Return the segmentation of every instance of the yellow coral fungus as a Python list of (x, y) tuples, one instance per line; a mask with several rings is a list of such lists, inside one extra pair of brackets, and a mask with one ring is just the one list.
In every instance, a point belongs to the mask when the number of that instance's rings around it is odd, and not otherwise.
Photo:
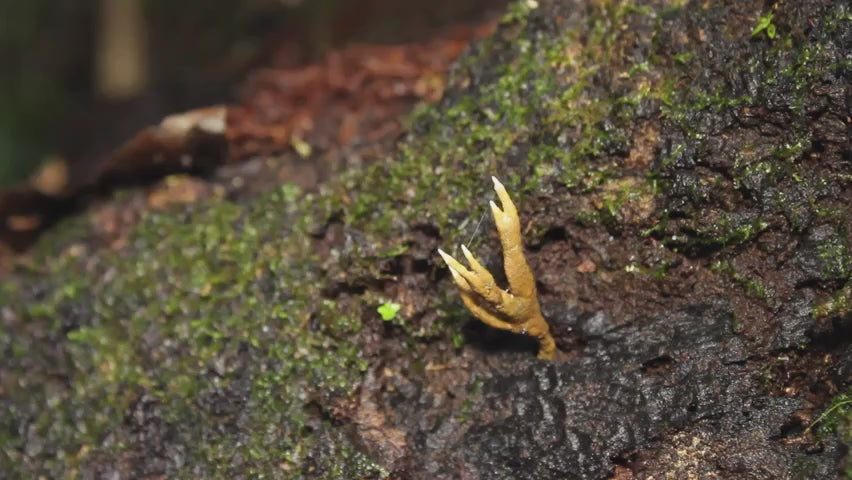
[(534, 275), (524, 256), (520, 222), (516, 208), (505, 188), (496, 177), (492, 177), (494, 188), (502, 204), (502, 210), (491, 200), (490, 205), (503, 249), (504, 268), (510, 288), (508, 292), (497, 286), (493, 277), (475, 258), (465, 246), (460, 247), (470, 266), (466, 267), (454, 258), (439, 248), (438, 251), (450, 270), (465, 305), (473, 315), (491, 327), (536, 337), (539, 342), (538, 358), (552, 359), (555, 353), (555, 343), (540, 309)]

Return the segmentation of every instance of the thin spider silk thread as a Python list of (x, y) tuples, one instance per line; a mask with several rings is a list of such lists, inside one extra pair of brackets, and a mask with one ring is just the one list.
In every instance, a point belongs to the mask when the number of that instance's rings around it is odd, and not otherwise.
[(470, 238), (466, 244), (467, 245), (472, 245), (472, 242), (476, 236), (483, 221), (487, 213), (483, 212)]
[(468, 246), (472, 246), (472, 243), (480, 229), (481, 225), (488, 213), (487, 210), (482, 213), (478, 222), (470, 238), (466, 244)]

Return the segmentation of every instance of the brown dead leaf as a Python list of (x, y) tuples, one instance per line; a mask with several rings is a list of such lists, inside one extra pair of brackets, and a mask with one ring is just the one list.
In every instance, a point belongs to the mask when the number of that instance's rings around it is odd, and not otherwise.
[(40, 227), (42, 223), (42, 219), (40, 215), (32, 214), (34, 215), (15, 215), (7, 217), (6, 223), (9, 229), (14, 232), (23, 232), (35, 230)]
[(594, 273), (597, 268), (596, 264), (592, 261), (588, 259), (585, 259), (576, 267), (576, 271), (580, 273)]

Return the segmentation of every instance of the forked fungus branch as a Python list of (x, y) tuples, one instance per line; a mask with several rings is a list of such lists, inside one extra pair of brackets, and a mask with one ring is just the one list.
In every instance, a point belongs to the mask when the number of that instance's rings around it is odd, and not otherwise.
[(540, 309), (534, 275), (524, 256), (520, 223), (517, 210), (505, 188), (496, 177), (492, 177), (494, 188), (502, 204), (502, 211), (492, 200), (490, 204), (502, 246), (505, 272), (510, 287), (508, 291), (498, 287), (489, 271), (482, 266), (465, 246), (460, 247), (470, 266), (466, 267), (447, 253), (439, 249), (439, 253), (449, 268), (465, 305), (474, 316), (492, 327), (535, 337), (539, 342), (538, 358), (552, 359), (555, 353), (555, 343)]

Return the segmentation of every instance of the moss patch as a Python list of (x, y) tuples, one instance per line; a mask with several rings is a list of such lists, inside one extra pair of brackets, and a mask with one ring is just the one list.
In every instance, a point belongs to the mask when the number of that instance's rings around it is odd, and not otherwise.
[[(41, 328), (59, 348), (62, 377), (72, 388), (55, 390), (44, 403), (5, 420), (20, 421), (32, 414), (37, 420), (29, 434), (43, 438), (50, 447), (30, 460), (41, 458), (44, 470), (58, 476), (81, 466), (94, 455), (168, 454), (168, 443), (151, 452), (142, 452), (132, 425), (142, 428), (155, 418), (180, 447), (181, 462), (203, 467), (205, 475), (276, 475), (300, 469), (315, 445), (312, 422), (324, 421), (307, 406), (326, 404), (318, 395), (347, 396), (367, 366), (352, 338), (360, 329), (362, 312), (357, 304), (342, 305), (321, 295), (326, 282), (311, 249), (302, 199), (295, 187), (285, 186), (244, 206), (227, 203), (199, 204), (183, 211), (147, 215), (130, 239), (130, 248), (114, 253), (103, 253), (92, 266), (80, 251), (84, 244), (72, 244), (45, 272), (37, 269), (29, 279), (48, 273), (43, 282), (4, 285), (5, 305), (24, 288), (45, 290), (44, 300), (23, 305), (8, 314), (31, 328)], [(48, 371), (27, 371), (25, 388), (16, 392), (22, 398), (45, 398)], [(340, 458), (352, 458), (361, 474), (376, 470), (355, 453)], [(6, 349), (22, 350), (21, 338), (3, 338)], [(24, 371), (32, 351), (21, 351), (17, 357)], [(28, 472), (27, 462), (18, 457), (20, 473)], [(14, 443), (8, 441), (6, 455), (15, 455)], [(39, 348), (48, 353), (52, 345), (40, 343)], [(127, 418), (136, 409), (140, 418)]]

